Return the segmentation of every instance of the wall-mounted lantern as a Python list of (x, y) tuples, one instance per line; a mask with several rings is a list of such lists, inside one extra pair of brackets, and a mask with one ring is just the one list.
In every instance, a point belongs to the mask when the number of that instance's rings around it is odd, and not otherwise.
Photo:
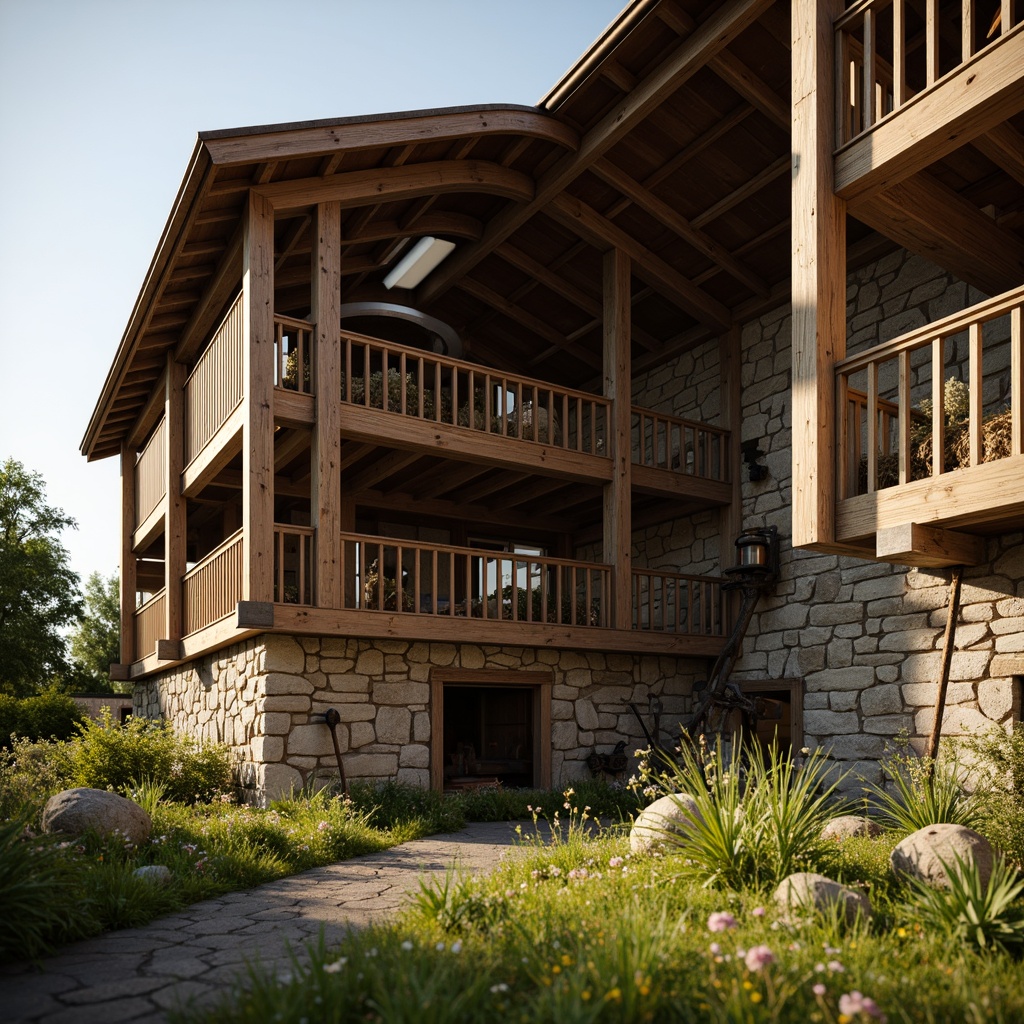
[(774, 579), (778, 573), (779, 561), (777, 528), (772, 526), (744, 530), (735, 541), (738, 557), (737, 565), (725, 572), (731, 576), (760, 581)]

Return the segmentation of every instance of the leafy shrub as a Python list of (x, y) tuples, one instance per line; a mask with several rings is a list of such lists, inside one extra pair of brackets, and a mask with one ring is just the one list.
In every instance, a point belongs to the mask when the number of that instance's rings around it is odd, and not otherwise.
[(231, 756), (228, 748), (218, 744), (200, 745), (189, 736), (177, 736), (168, 725), (133, 718), (124, 726), (115, 724), (107, 711), (100, 720), (86, 722), (80, 739), (72, 747), (72, 778), (75, 785), (114, 790), (128, 795), (139, 782), (158, 783), (164, 786), (167, 800), (185, 803), (206, 802), (228, 789), (231, 783)]
[(388, 780), (380, 784), (359, 782), (351, 786), (351, 798), (353, 807), (364, 814), (369, 825), (374, 828), (390, 830), (415, 824), (425, 834), (456, 831), (464, 825), (465, 821), (460, 802), (437, 792)]
[(31, 819), (36, 816), (49, 796), (71, 785), (72, 766), (70, 750), (73, 744), (65, 741), (34, 741), (24, 738), (15, 738), (9, 749), (0, 748), (0, 818), (17, 817)]
[(873, 787), (868, 790), (870, 797), (878, 803), (883, 824), (892, 828), (912, 832), (932, 824), (950, 823), (975, 828), (980, 824), (983, 816), (980, 803), (965, 788), (967, 771), (956, 757), (935, 761), (910, 755), (896, 755), (883, 764), (883, 770), (893, 782), (895, 794), (882, 787)]
[(963, 741), (962, 747), (970, 761), (972, 774), (977, 778), (976, 796), (982, 817), (979, 829), (1020, 869), (1024, 869), (1024, 724), (1016, 723), (1012, 731), (1007, 733), (1001, 729), (992, 729), (988, 734)]
[(41, 694), (25, 698), (18, 698), (5, 694), (0, 694), (0, 744), (9, 748), (12, 735), (32, 740), (49, 739), (68, 739), (77, 734), (80, 724), (86, 720), (85, 714), (70, 696), (55, 690), (47, 690)]

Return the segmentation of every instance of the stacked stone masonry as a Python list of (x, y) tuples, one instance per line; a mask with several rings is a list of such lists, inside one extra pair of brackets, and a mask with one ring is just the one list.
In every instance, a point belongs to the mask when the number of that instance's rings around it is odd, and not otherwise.
[[(810, 746), (823, 745), (849, 770), (850, 787), (881, 780), (879, 761), (896, 738), (905, 733), (919, 750), (932, 727), (949, 585), (949, 571), (912, 569), (800, 550), (791, 547), (791, 317), (788, 305), (744, 326), (742, 334), (742, 441), (757, 441), (770, 475), (761, 482), (742, 481), (743, 528), (776, 525), (781, 539), (781, 578), (774, 592), (760, 601), (733, 677), (741, 681), (800, 679), (804, 681), (804, 739)], [(985, 563), (966, 571), (942, 735), (972, 735), (1020, 720), (1024, 656), (1024, 530), (989, 538)], [(849, 352), (870, 347), (965, 308), (984, 297), (925, 260), (900, 251), (851, 275), (848, 284)], [(718, 343), (709, 343), (634, 382), (635, 400), (662, 411), (693, 418), (718, 411), (709, 391), (718, 366)], [(633, 537), (638, 563), (698, 572), (707, 571), (710, 521), (707, 516), (682, 519)], [(1007, 400), (1001, 348), (986, 370), (986, 408)], [(957, 372), (965, 380), (967, 352), (957, 339)], [(728, 559), (731, 540), (721, 542)]]
[(431, 674), (433, 669), (550, 671), (552, 684), (551, 727), (551, 783), (557, 786), (590, 774), (585, 760), (596, 750), (605, 754), (625, 738), (629, 754), (645, 745), (639, 724), (626, 703), (633, 700), (646, 709), (649, 695), (659, 696), (664, 707), (663, 728), (668, 736), (688, 709), (693, 680), (707, 673), (704, 660), (522, 648), (266, 634), (198, 661), (155, 676), (136, 688), (136, 713), (165, 720), (200, 739), (229, 743), (238, 759), (242, 785), (260, 799), (270, 798), (338, 773), (331, 737), (322, 714), (334, 707), (342, 718), (337, 733), (348, 779), (392, 779), (424, 787), (430, 786)]

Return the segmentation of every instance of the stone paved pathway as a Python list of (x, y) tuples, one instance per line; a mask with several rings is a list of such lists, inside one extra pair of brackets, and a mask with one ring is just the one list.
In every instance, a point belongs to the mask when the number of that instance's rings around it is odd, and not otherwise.
[(244, 972), (247, 960), (283, 969), (290, 968), (289, 947), (296, 952), (323, 929), (327, 943), (337, 942), (348, 929), (381, 920), (401, 906), (407, 894), (417, 890), (420, 877), (442, 874), (453, 865), (466, 873), (485, 872), (495, 867), (515, 840), (514, 823), (473, 823), (458, 833), (435, 836), (293, 876), (249, 890), (195, 904), (178, 913), (154, 920), (144, 927), (113, 932), (70, 945), (38, 965), (18, 964), (0, 968), (0, 1020), (8, 1023), (37, 1021), (41, 1024), (116, 1024), (129, 1021), (154, 1022), (164, 1021), (166, 1011), (192, 1001), (200, 1004), (218, 999)]

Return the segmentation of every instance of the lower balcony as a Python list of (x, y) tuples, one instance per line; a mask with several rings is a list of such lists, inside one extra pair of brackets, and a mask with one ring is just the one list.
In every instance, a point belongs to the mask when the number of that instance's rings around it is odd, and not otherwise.
[(910, 565), (937, 566), (981, 561), (984, 534), (1020, 527), (1024, 513), (1024, 345), (1021, 322), (1024, 288), (1017, 289), (837, 363), (838, 457), (836, 541), (865, 549), (869, 556)]

